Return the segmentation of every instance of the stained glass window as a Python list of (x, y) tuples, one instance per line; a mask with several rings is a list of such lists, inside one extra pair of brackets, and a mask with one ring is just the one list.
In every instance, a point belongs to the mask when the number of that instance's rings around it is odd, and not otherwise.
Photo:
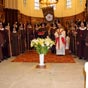
[(67, 8), (71, 8), (72, 6), (72, 0), (66, 0), (66, 6)]

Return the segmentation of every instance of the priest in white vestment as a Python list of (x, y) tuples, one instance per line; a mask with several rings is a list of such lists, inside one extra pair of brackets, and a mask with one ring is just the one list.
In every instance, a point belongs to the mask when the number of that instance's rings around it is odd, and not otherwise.
[(54, 35), (55, 35), (55, 39), (56, 47), (56, 55), (65, 55), (65, 51), (66, 41), (66, 33), (63, 27), (59, 27), (56, 31)]

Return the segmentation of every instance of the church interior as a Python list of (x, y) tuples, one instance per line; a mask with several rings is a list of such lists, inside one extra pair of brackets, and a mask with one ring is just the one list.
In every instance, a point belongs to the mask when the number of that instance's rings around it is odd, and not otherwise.
[(53, 88), (88, 88), (88, 35), (88, 0), (0, 0), (0, 88)]

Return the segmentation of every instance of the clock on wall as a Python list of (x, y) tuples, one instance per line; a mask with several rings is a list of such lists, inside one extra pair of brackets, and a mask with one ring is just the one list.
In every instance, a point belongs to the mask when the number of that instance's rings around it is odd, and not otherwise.
[(53, 14), (49, 13), (47, 15), (46, 13), (45, 19), (50, 22), (51, 21), (53, 20)]

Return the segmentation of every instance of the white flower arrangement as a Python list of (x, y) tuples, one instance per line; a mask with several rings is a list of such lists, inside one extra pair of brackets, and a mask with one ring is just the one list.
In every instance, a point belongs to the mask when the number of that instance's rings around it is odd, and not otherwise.
[(48, 37), (44, 39), (40, 38), (34, 39), (31, 41), (31, 47), (34, 47), (38, 53), (39, 54), (46, 54), (51, 47), (55, 44), (54, 41), (53, 41)]

